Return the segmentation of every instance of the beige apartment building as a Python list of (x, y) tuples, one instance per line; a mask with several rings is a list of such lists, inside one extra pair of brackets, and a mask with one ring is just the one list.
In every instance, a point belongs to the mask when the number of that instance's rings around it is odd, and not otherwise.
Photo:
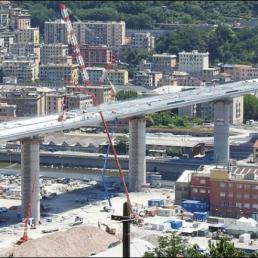
[(179, 58), (178, 69), (180, 71), (191, 73), (200, 73), (202, 70), (210, 68), (209, 67), (209, 53), (207, 52), (198, 52), (198, 50), (194, 50), (191, 52), (187, 52), (183, 51), (178, 53)]
[(15, 42), (18, 43), (30, 43), (39, 44), (40, 39), (39, 38), (39, 28), (25, 28), (27, 29), (17, 30), (15, 33)]
[[(112, 69), (108, 70), (108, 79), (113, 83), (111, 84), (118, 85), (124, 85), (128, 84), (128, 71), (124, 69)], [(105, 84), (109, 84), (108, 80), (105, 80), (104, 82)]]
[[(112, 47), (119, 47), (125, 44), (125, 22), (121, 21), (122, 22), (115, 22), (113, 21), (109, 22), (95, 21), (88, 21), (86, 22), (75, 22), (72, 24), (79, 44), (87, 44), (94, 45), (103, 44)], [(69, 41), (64, 21), (60, 20), (48, 22), (44, 22), (44, 40), (46, 44), (56, 43), (60, 43), (67, 44)]]
[(31, 27), (31, 16), (28, 12), (27, 10), (24, 10), (20, 8), (11, 8), (10, 11), (10, 25), (13, 30), (23, 30)]
[(59, 83), (67, 84), (69, 83), (74, 84), (78, 84), (79, 78), (79, 70), (78, 65), (74, 64), (47, 64), (45, 65), (40, 65), (40, 73), (39, 71), (40, 80), (46, 82), (54, 83), (61, 84)]
[(42, 44), (40, 48), (41, 58), (41, 64), (54, 63), (56, 63), (55, 60), (57, 60), (57, 63), (61, 63), (59, 62), (67, 60), (68, 52), (68, 45), (60, 43), (56, 43), (58, 44)]
[(85, 94), (78, 92), (73, 92), (75, 93), (67, 94), (65, 96), (65, 106), (66, 110), (82, 109), (86, 109), (89, 107), (93, 106), (93, 99), (91, 95)]
[(52, 92), (54, 93), (47, 93), (45, 97), (46, 104), (45, 107), (45, 112), (46, 114), (61, 113), (63, 111), (64, 107), (64, 94), (62, 93)]
[(150, 32), (136, 32), (138, 33), (133, 33), (131, 36), (130, 46), (133, 48), (144, 49), (148, 51), (150, 51), (155, 48), (155, 37), (150, 34)]
[(226, 64), (222, 66), (222, 70), (223, 72), (231, 75), (232, 80), (237, 81), (242, 80), (246, 80), (258, 77), (258, 68), (250, 66), (251, 65), (233, 64)]
[[(86, 90), (92, 94), (93, 94), (96, 96), (96, 100), (97, 104), (99, 104), (109, 102), (114, 99), (113, 98), (112, 93), (111, 86), (107, 85), (103, 85), (105, 86), (87, 86)], [(73, 86), (67, 86), (66, 88), (68, 93), (77, 92), (82, 92), (77, 87)], [(83, 93), (85, 93), (84, 91)]]
[(154, 54), (152, 57), (152, 63), (151, 67), (152, 71), (166, 73), (170, 73), (175, 69), (176, 65), (176, 55), (172, 55), (164, 53), (162, 54)]
[(3, 71), (4, 76), (7, 77), (16, 77), (18, 82), (29, 82), (34, 81), (39, 78), (38, 77), (38, 67), (34, 60), (13, 58), (8, 60), (3, 60), (1, 67)]

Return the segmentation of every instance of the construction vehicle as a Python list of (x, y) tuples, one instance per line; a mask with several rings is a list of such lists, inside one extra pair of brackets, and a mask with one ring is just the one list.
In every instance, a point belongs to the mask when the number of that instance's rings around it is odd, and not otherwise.
[(110, 234), (115, 235), (116, 233), (116, 229), (114, 228), (109, 227), (107, 224), (98, 222), (98, 226), (99, 230), (101, 227), (101, 225), (105, 226), (105, 231)]

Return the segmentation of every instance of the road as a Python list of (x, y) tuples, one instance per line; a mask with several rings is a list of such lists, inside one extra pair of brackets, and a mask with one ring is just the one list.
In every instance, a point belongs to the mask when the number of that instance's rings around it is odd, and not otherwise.
[(226, 99), (240, 96), (250, 92), (258, 91), (258, 78), (253, 80), (230, 83), (217, 86), (203, 87), (178, 93), (169, 93), (165, 95), (161, 95), (136, 99), (128, 101), (120, 101), (102, 104), (96, 107), (91, 107), (86, 110), (75, 110), (67, 113), (67, 120), (60, 122), (57, 119), (59, 114), (9, 122), (0, 123), (0, 142), (20, 139), (26, 137), (37, 136), (69, 129), (75, 129), (84, 126), (97, 126), (102, 122), (99, 113), (101, 111), (106, 121), (111, 121), (115, 119), (120, 119), (137, 116), (141, 116), (150, 113), (167, 110), (199, 103), (208, 102), (221, 99)]

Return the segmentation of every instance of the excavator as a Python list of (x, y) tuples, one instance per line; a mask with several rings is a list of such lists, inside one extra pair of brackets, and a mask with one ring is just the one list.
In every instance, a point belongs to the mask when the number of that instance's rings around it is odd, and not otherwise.
[(109, 227), (108, 225), (104, 223), (98, 222), (98, 227), (100, 230), (101, 226), (104, 226), (105, 227), (105, 231), (110, 234), (115, 235), (116, 233), (116, 229), (114, 228)]

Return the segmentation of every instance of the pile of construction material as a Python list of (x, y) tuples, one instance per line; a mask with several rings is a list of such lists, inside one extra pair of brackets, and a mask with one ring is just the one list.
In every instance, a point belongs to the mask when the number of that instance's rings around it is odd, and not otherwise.
[(95, 227), (89, 226), (85, 226), (81, 227), (75, 227), (68, 230), (64, 232), (57, 232), (44, 237), (31, 240), (13, 248), (3, 255), (7, 257), (11, 255), (14, 257), (87, 257), (94, 253), (101, 252), (105, 250), (111, 245), (117, 242), (118, 238), (103, 231)]

